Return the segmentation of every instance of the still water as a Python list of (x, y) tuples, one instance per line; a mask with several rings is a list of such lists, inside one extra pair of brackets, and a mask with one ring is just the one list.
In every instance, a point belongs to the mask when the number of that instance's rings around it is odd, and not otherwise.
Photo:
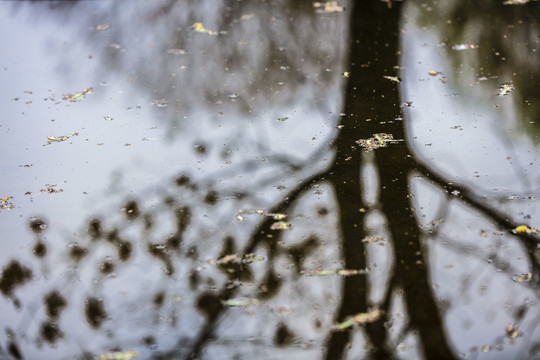
[(540, 223), (540, 9), (538, 1), (496, 1), (481, 6), (459, 1), (339, 1), (335, 3), (271, 1), (157, 1), (4, 2), (0, 4), (0, 151), (2, 162), (0, 173), (0, 359), (540, 359), (540, 269), (538, 244)]

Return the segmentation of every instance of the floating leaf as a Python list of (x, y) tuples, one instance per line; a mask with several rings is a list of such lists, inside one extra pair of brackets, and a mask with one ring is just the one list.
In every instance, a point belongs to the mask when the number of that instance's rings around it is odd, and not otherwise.
[(344, 269), (340, 270), (336, 269), (330, 269), (328, 270), (320, 270), (310, 271), (309, 274), (319, 276), (334, 275), (349, 276), (362, 274), (366, 274), (368, 272), (365, 270), (356, 270)]
[(329, 1), (324, 3), (316, 2), (313, 3), (313, 7), (317, 9), (316, 11), (320, 13), (340, 12), (344, 11), (344, 7), (340, 6), (336, 1)]
[(400, 83), (401, 80), (398, 77), (394, 76), (383, 76), (384, 78), (395, 82)]
[(237, 218), (239, 221), (243, 221), (246, 219), (240, 215), (244, 214), (248, 215), (249, 214), (254, 214), (254, 213), (266, 216), (272, 217), (276, 220), (280, 220), (285, 219), (287, 215), (279, 213), (269, 213), (261, 209), (256, 209), (252, 210), (239, 210), (238, 213)]
[(505, 96), (514, 90), (514, 85), (511, 83), (502, 83), (497, 92), (497, 95), (500, 96)]
[(366, 151), (371, 151), (377, 149), (381, 147), (387, 147), (387, 143), (390, 142), (402, 141), (404, 140), (393, 139), (393, 134), (379, 133), (374, 135), (372, 138), (366, 139), (361, 139), (355, 142), (362, 147), (366, 149)]
[(252, 253), (241, 256), (237, 254), (232, 254), (226, 255), (217, 260), (206, 260), (206, 263), (213, 265), (220, 265), (232, 263), (238, 264), (242, 263), (243, 264), (249, 264), (255, 262), (261, 261), (265, 259), (262, 255), (257, 257)]
[(193, 28), (196, 32), (205, 33), (209, 35), (217, 35), (217, 32), (207, 29), (206, 29), (202, 23), (203, 22), (197, 22), (193, 24)]
[(272, 224), (270, 228), (272, 230), (287, 230), (291, 228), (291, 224), (287, 222), (283, 221), (277, 221)]
[(527, 273), (519, 276), (513, 276), (512, 279), (513, 281), (518, 283), (525, 282), (529, 282), (532, 278), (532, 273)]
[(101, 355), (99, 359), (102, 360), (129, 360), (140, 355), (137, 351), (123, 351), (125, 352), (121, 352), (109, 353)]
[(506, 327), (506, 333), (509, 338), (515, 338), (521, 335), (521, 333), (517, 328), (515, 325), (510, 325)]
[(57, 184), (51, 185), (49, 184), (45, 184), (45, 189), (41, 189), (40, 192), (53, 193), (58, 193), (63, 192), (63, 189), (61, 189), (55, 188), (59, 185)]
[(402, 104), (401, 107), (402, 108), (411, 107), (413, 103), (414, 102), (406, 102)]
[(521, 226), (517, 226), (513, 231), (517, 234), (530, 234), (538, 232), (538, 230), (534, 228), (530, 228), (525, 225), (519, 225)]
[(227, 306), (234, 307), (246, 307), (250, 305), (254, 305), (258, 304), (259, 301), (257, 299), (241, 298), (236, 298), (234, 299), (230, 299), (222, 302), (222, 304)]
[(54, 137), (56, 136), (47, 136), (47, 138), (49, 141), (44, 145), (49, 145), (54, 142), (62, 142), (66, 140), (71, 137), (80, 135), (78, 134), (80, 133), (75, 132), (70, 134)]
[(366, 313), (360, 313), (347, 320), (336, 325), (336, 329), (341, 330), (348, 328), (356, 324), (363, 324), (373, 322), (377, 320), (381, 316), (382, 312), (377, 309), (370, 311)]
[(9, 200), (13, 198), (12, 196), (8, 196), (0, 198), (0, 208), (3, 209), (9, 210), (14, 208), (14, 204), (8, 201)]
[(75, 102), (82, 99), (86, 94), (89, 94), (93, 92), (93, 87), (92, 89), (91, 87), (86, 89), (81, 92), (74, 95), (70, 94), (63, 94), (63, 100), (67, 100), (71, 102)]
[(284, 121), (288, 120), (288, 117), (282, 117), (284, 118), (279, 118), (276, 120), (280, 121)]

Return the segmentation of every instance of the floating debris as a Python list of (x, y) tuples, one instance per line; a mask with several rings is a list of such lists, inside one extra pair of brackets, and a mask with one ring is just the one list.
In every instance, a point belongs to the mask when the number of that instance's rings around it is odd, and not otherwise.
[(246, 307), (250, 305), (255, 305), (259, 303), (260, 302), (256, 299), (250, 298), (234, 298), (236, 299), (231, 299), (224, 301), (222, 301), (222, 304), (227, 306), (234, 307)]
[(152, 101), (152, 105), (155, 105), (159, 107), (166, 107), (168, 102), (168, 99), (164, 98), (162, 99), (156, 99)]
[(503, 2), (503, 5), (521, 5), (529, 3), (532, 0), (507, 0)]
[(170, 54), (177, 56), (180, 55), (185, 55), (186, 53), (186, 51), (182, 49), (178, 49), (172, 48), (167, 50), (167, 53)]
[(451, 49), (459, 51), (471, 49), (476, 49), (480, 46), (472, 44), (471, 44), (458, 44), (451, 47), (453, 48)]
[(443, 73), (439, 72), (431, 70), (432, 71), (430, 71), (427, 73), (431, 76), (436, 76)]
[(413, 103), (412, 101), (410, 102), (406, 102), (401, 105), (401, 108), (411, 107)]
[(329, 269), (327, 270), (315, 270), (311, 271), (308, 273), (309, 275), (318, 276), (334, 275), (349, 276), (355, 275), (366, 274), (368, 270), (364, 270), (338, 269)]
[(205, 33), (209, 35), (217, 35), (218, 33), (214, 31), (208, 29), (203, 26), (202, 22), (197, 22), (192, 25), (192, 26), (195, 31), (201, 33)]
[(383, 241), (384, 239), (383, 237), (379, 237), (367, 236), (361, 240), (361, 242), (366, 243), (372, 242), (376, 242)]
[(395, 82), (400, 83), (401, 81), (398, 77), (394, 76), (383, 76), (384, 78)]
[(257, 256), (252, 253), (241, 256), (237, 254), (226, 255), (217, 260), (206, 260), (205, 262), (212, 265), (235, 264), (249, 264), (251, 263), (265, 260), (264, 256)]
[(514, 85), (511, 83), (503, 83), (499, 88), (497, 92), (497, 95), (500, 96), (505, 96), (514, 90)]
[(104, 354), (99, 357), (99, 360), (130, 360), (135, 357), (139, 357), (139, 352), (135, 351), (126, 351), (122, 352), (117, 352)]
[(367, 152), (372, 151), (381, 147), (387, 147), (387, 143), (391, 142), (402, 141), (404, 140), (393, 139), (393, 134), (379, 133), (374, 135), (372, 138), (366, 139), (361, 139), (355, 142), (362, 147), (366, 149)]
[(91, 28), (94, 30), (100, 31), (107, 30), (110, 28), (110, 24), (99, 24), (101, 25), (97, 25)]
[(83, 99), (86, 94), (90, 94), (93, 92), (93, 88), (91, 87), (86, 89), (81, 92), (74, 95), (70, 94), (63, 94), (63, 100), (67, 100), (71, 102), (76, 102)]
[(53, 185), (49, 184), (45, 184), (45, 189), (41, 189), (40, 192), (53, 193), (58, 193), (63, 192), (63, 189), (61, 189), (55, 188), (60, 184), (55, 184)]
[(347, 78), (350, 77), (350, 72), (346, 71), (342, 73), (342, 76)]
[(537, 233), (538, 231), (538, 230), (534, 228), (530, 228), (525, 225), (521, 225), (519, 226), (518, 226), (512, 231), (516, 234), (530, 234)]
[(49, 145), (55, 142), (62, 142), (73, 136), (77, 136), (79, 135), (78, 131), (67, 135), (57, 136), (47, 136), (48, 141), (47, 142), (44, 146)]
[(525, 282), (529, 282), (532, 278), (532, 273), (525, 273), (527, 274), (517, 275), (512, 277), (512, 281), (519, 283)]
[(377, 309), (370, 311), (366, 313), (360, 313), (349, 319), (336, 325), (336, 330), (342, 330), (351, 327), (356, 324), (361, 324), (370, 323), (376, 321), (381, 316), (382, 312)]
[(324, 3), (318, 2), (314, 2), (312, 7), (316, 8), (316, 12), (321, 13), (344, 12), (345, 8), (341, 6), (335, 1), (328, 1)]
[(14, 204), (8, 201), (9, 200), (13, 198), (13, 196), (8, 196), (0, 198), (0, 208), (2, 209), (9, 210), (14, 208)]
[(283, 118), (278, 118), (277, 121), (284, 121), (288, 120), (288, 117), (281, 117)]
[(112, 117), (108, 116), (104, 116), (104, 118), (105, 120), (110, 121), (114, 120)]
[(521, 332), (516, 328), (518, 327), (514, 325), (510, 325), (506, 327), (506, 334), (508, 337), (513, 339), (516, 338), (521, 335)]
[(291, 228), (291, 223), (290, 223), (283, 221), (279, 221), (273, 223), (270, 228), (272, 230), (287, 230)]
[[(265, 211), (261, 209), (256, 209), (254, 210), (238, 210), (238, 214), (240, 215), (244, 214), (248, 215), (249, 214), (258, 214), (271, 217), (275, 220), (281, 220), (285, 219), (287, 215), (279, 213), (268, 213)], [(239, 217), (243, 218), (238, 220), (242, 221), (246, 219), (242, 216), (237, 216), (237, 218)]]

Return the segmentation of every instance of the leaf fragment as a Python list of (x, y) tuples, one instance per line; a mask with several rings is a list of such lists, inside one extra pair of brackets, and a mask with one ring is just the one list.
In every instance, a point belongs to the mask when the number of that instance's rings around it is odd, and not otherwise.
[(401, 141), (403, 140), (394, 139), (392, 134), (378, 133), (379, 134), (374, 134), (374, 136), (368, 139), (361, 139), (356, 141), (357, 144), (364, 148), (369, 152), (382, 147), (387, 147), (387, 143), (392, 142)]
[(205, 33), (209, 35), (217, 35), (218, 33), (209, 29), (205, 28), (202, 22), (197, 22), (192, 25), (192, 26), (195, 31), (201, 33)]
[(345, 8), (339, 5), (338, 5), (337, 1), (328, 1), (324, 3), (318, 2), (314, 2), (312, 7), (316, 8), (316, 12), (321, 13), (344, 12)]
[(54, 142), (62, 142), (73, 136), (77, 136), (80, 134), (77, 132), (73, 132), (73, 133), (65, 135), (59, 136), (47, 136), (48, 142), (44, 145), (49, 145), (53, 143)]
[(286, 214), (278, 213), (269, 213), (261, 209), (255, 209), (251, 210), (238, 210), (237, 220), (241, 221), (245, 221), (245, 217), (241, 216), (243, 214), (247, 215), (250, 214), (254, 214), (254, 213), (262, 215), (271, 217), (276, 220), (281, 220), (285, 219), (287, 215)]
[(310, 275), (319, 276), (333, 275), (350, 276), (362, 274), (366, 274), (368, 270), (364, 270), (342, 269), (328, 269), (326, 270), (318, 270), (310, 271), (309, 273)]
[(130, 360), (135, 357), (139, 357), (139, 352), (135, 351), (123, 351), (125, 352), (120, 352), (108, 353), (101, 355), (99, 359), (102, 360)]
[(49, 184), (45, 184), (45, 188), (40, 190), (40, 192), (53, 193), (58, 193), (63, 192), (63, 189), (60, 189), (56, 187), (60, 184), (52, 184), (54, 185)]
[(222, 304), (227, 306), (234, 307), (246, 307), (250, 305), (255, 305), (259, 303), (260, 302), (256, 299), (252, 298), (233, 298), (235, 299), (231, 299), (223, 301), (222, 300)]
[(360, 313), (336, 325), (335, 328), (338, 330), (342, 330), (350, 327), (356, 324), (361, 324), (370, 323), (376, 321), (383, 313), (378, 309), (368, 311), (367, 313)]
[(272, 224), (270, 228), (272, 230), (287, 230), (291, 228), (291, 223), (290, 223), (283, 221), (277, 221)]
[(82, 100), (86, 94), (90, 94), (93, 93), (93, 88), (91, 87), (86, 89), (81, 92), (74, 95), (72, 94), (63, 94), (63, 100), (67, 100), (71, 102), (75, 102), (79, 100)]
[(251, 263), (265, 260), (264, 256), (256, 256), (253, 252), (242, 256), (237, 254), (232, 254), (226, 255), (217, 260), (206, 260), (205, 262), (212, 265), (221, 265), (233, 263), (234, 264), (249, 264)]
[(505, 96), (514, 90), (514, 85), (511, 83), (504, 83), (498, 88), (497, 95), (500, 96)]
[(516, 276), (518, 275), (512, 277), (512, 281), (519, 283), (525, 282), (529, 282), (532, 278), (532, 273), (528, 272), (530, 273), (523, 274), (519, 276)]
[(386, 79), (390, 80), (394, 82), (400, 83), (401, 81), (398, 77), (394, 76), (382, 76)]
[(9, 200), (13, 198), (13, 196), (8, 196), (0, 198), (0, 208), (2, 209), (9, 210), (14, 208), (14, 204), (8, 201)]
[(516, 338), (521, 335), (521, 333), (516, 326), (512, 324), (506, 327), (506, 334), (509, 338), (513, 339)]

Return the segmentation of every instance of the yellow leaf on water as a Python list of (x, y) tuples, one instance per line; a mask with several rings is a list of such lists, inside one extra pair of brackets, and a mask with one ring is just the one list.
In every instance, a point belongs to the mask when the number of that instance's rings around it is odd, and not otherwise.
[(360, 313), (336, 325), (336, 329), (341, 330), (345, 329), (352, 326), (356, 324), (363, 324), (373, 322), (377, 320), (381, 316), (382, 312), (378, 309), (374, 309), (366, 313)]
[(109, 353), (101, 355), (99, 359), (102, 360), (130, 360), (135, 357), (139, 357), (139, 353), (136, 351), (124, 351), (126, 352), (121, 352)]
[(521, 226), (517, 226), (514, 230), (515, 233), (520, 234), (530, 234), (538, 232), (538, 230), (534, 228), (530, 228), (525, 225), (519, 225)]
[(208, 35), (217, 35), (217, 32), (205, 28), (202, 22), (197, 22), (193, 24), (193, 29), (197, 32), (210, 34)]

